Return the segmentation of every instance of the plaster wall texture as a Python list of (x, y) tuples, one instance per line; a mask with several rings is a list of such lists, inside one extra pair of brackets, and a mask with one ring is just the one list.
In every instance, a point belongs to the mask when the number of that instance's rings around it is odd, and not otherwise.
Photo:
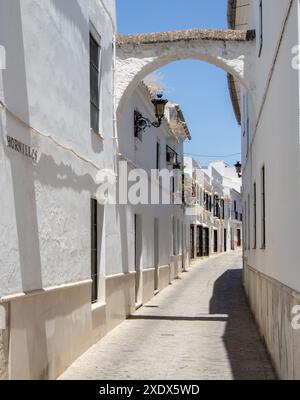
[(300, 356), (299, 352), (300, 346), (300, 331), (293, 329), (291, 309), (295, 306), (299, 306), (300, 298), (299, 293), (294, 292), (290, 288), (255, 270), (248, 266), (245, 260), (244, 272), (245, 286), (252, 310), (260, 330), (261, 334), (264, 338), (272, 360), (273, 365), (279, 378), (285, 380), (299, 380), (300, 376)]
[[(125, 318), (130, 302), (126, 283), (124, 280), (124, 293), (111, 302), (101, 317), (102, 327), (98, 326), (91, 307), (90, 212), (90, 198), (96, 194), (97, 187), (95, 180), (98, 171), (103, 168), (115, 170), (116, 150), (114, 119), (114, 77), (113, 73), (115, 22), (113, 1), (91, 0), (75, 0), (71, 2), (55, 0), (41, 2), (36, 0), (9, 1), (1, 0), (0, 5), (0, 41), (6, 50), (7, 68), (0, 71), (0, 98), (6, 107), (0, 107), (0, 197), (2, 212), (0, 218), (0, 298), (5, 307), (6, 329), (0, 330), (0, 377), (39, 379), (54, 378), (88, 347), (111, 327), (110, 319), (115, 307), (119, 306), (120, 314), (118, 321)], [(104, 301), (106, 292), (114, 299), (112, 290), (118, 286), (106, 284), (103, 277), (115, 271), (123, 273), (123, 264), (117, 257), (121, 254), (120, 223), (116, 206), (106, 206), (101, 238), (99, 264), (99, 298)], [(99, 134), (90, 132), (89, 31), (97, 35), (101, 49), (101, 102)], [(7, 146), (7, 135), (39, 150), (37, 163)], [(71, 289), (66, 285), (84, 283), (84, 289)], [(53, 287), (59, 287), (58, 292), (52, 293)]]
[[(300, 198), (299, 172), (299, 70), (292, 68), (292, 60), (296, 56), (292, 51), (295, 45), (299, 45), (299, 2), (287, 0), (283, 1), (267, 1), (263, 1), (263, 42), (260, 58), (259, 53), (260, 42), (258, 37), (255, 55), (249, 60), (256, 75), (256, 102), (252, 105), (245, 91), (241, 89), (243, 181), (243, 195), (244, 213), (247, 217), (246, 229), (248, 238), (244, 254), (244, 275), (245, 287), (253, 313), (266, 343), (279, 379), (299, 379), (299, 331), (292, 328), (292, 307), (299, 304), (300, 283), (299, 278), (299, 236), (298, 231), (299, 223), (298, 206)], [(249, 26), (259, 31), (260, 21), (258, 0), (252, 0), (250, 4), (250, 19)], [(262, 167), (265, 167), (266, 243), (263, 247)], [(256, 183), (256, 202), (257, 224), (255, 236), (254, 217), (254, 183)]]
[[(113, 29), (111, 22), (99, 1), (73, 1), (71, 6), (65, 2), (52, 0), (42, 4), (38, 1), (31, 0), (22, 2), (0, 2), (0, 36), (7, 53), (7, 69), (1, 71), (4, 101), (10, 111), (25, 123), (18, 121), (7, 111), (1, 109), (1, 148), (0, 152), (1, 174), (1, 186), (7, 189), (1, 192), (1, 201), (6, 211), (1, 217), (1, 269), (0, 296), (83, 280), (90, 277), (90, 198), (96, 191), (95, 177), (99, 167), (114, 168), (115, 142), (113, 138), (113, 101), (101, 101), (100, 129), (104, 139), (90, 131), (89, 58), (89, 33), (92, 24), (101, 37), (102, 69), (101, 89), (102, 99), (113, 99), (112, 47)], [(39, 159), (36, 165), (27, 158), (7, 148), (6, 143), (7, 134), (38, 149)], [(113, 216), (115, 211), (107, 209), (108, 215)], [(107, 253), (113, 250), (107, 245)], [(28, 124), (36, 130), (29, 129)]]
[[(251, 147), (244, 142), (243, 151), (246, 161), (243, 173), (243, 198), (245, 202), (250, 194), (251, 204), (250, 224), (251, 230), (251, 246), (253, 242), (254, 229), (253, 222), (253, 183), (256, 182), (257, 188), (257, 229), (258, 245), (256, 250), (246, 251), (245, 255), (250, 266), (277, 280), (283, 284), (295, 290), (300, 291), (299, 277), (298, 236), (299, 215), (292, 211), (297, 209), (300, 200), (299, 175), (299, 71), (293, 69), (291, 65), (293, 55), (291, 51), (292, 47), (298, 43), (299, 31), (298, 2), (294, 2), (285, 29), (266, 99), (255, 137), (253, 137)], [(276, 35), (281, 26), (274, 23), (281, 9), (272, 6), (269, 16), (265, 10), (266, 36), (262, 53), (263, 58), (253, 60), (258, 74), (266, 68), (267, 59), (270, 63), (269, 44), (271, 40), (269, 30), (276, 30)], [(266, 183), (266, 249), (261, 249), (262, 239), (261, 169), (265, 165)], [(266, 2), (266, 6), (270, 3)]]
[[(204, 31), (199, 34), (197, 38), (190, 40), (194, 31), (183, 31), (181, 35), (176, 35), (176, 33), (164, 33), (142, 37), (136, 36), (120, 38), (117, 44), (117, 76), (116, 93), (118, 109), (121, 112), (126, 102), (141, 80), (147, 75), (166, 64), (181, 59), (197, 59), (202, 60), (223, 68), (243, 82), (245, 86), (249, 88), (253, 87), (251, 80), (250, 73), (245, 67), (245, 60), (250, 53), (254, 50), (254, 46), (242, 35), (238, 40), (225, 33), (217, 36), (216, 31)], [(160, 40), (160, 36), (166, 36), (165, 40)]]
[[(119, 148), (123, 158), (127, 159), (133, 162), (129, 167), (129, 171), (134, 168), (144, 169), (150, 175), (151, 170), (156, 169), (156, 146), (159, 141), (160, 147), (160, 169), (168, 168), (166, 160), (166, 145), (172, 146), (182, 158), (183, 156), (183, 146), (182, 142), (178, 142), (171, 137), (168, 123), (164, 120), (160, 128), (149, 128), (142, 135), (142, 141), (134, 137), (134, 111), (137, 110), (145, 117), (155, 122), (154, 109), (148, 92), (143, 85), (140, 85), (133, 94), (121, 113), (119, 113), (118, 122)], [(182, 208), (177, 205), (149, 204), (151, 205), (132, 205), (127, 208), (128, 212), (128, 226), (130, 226), (127, 237), (128, 243), (128, 256), (130, 268), (134, 269), (134, 214), (140, 215), (142, 226), (141, 238), (142, 246), (140, 264), (141, 269), (147, 269), (155, 267), (154, 262), (154, 234), (154, 219), (157, 218), (159, 226), (159, 266), (169, 265), (172, 253), (172, 217), (175, 217), (176, 223), (176, 238), (178, 234), (177, 222), (179, 222), (180, 229), (179, 230), (180, 241), (182, 240), (181, 227), (184, 220), (184, 214)]]
[[(258, 56), (261, 42), (257, 36), (256, 45), (256, 50), (251, 59), (251, 64), (255, 78), (256, 95), (255, 106), (256, 111), (255, 113), (257, 116), (258, 111), (261, 106), (264, 93), (274, 58), (288, 10), (291, 4), (296, 3), (294, 4), (297, 8), (297, 1), (289, 0), (263, 0), (263, 50), (259, 59)], [(248, 29), (256, 29), (258, 36), (260, 32), (259, 23), (259, 0), (250, 0), (249, 21)]]

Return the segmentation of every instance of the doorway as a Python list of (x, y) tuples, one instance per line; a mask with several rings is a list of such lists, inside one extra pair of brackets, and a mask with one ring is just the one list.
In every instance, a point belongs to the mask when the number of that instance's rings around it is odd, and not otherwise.
[(204, 234), (203, 243), (204, 243), (203, 254), (206, 257), (208, 257), (210, 253), (209, 246), (210, 248), (209, 233), (209, 228), (207, 227), (206, 226), (203, 230), (203, 236)]
[(135, 303), (139, 303), (141, 299), (140, 287), (141, 289), (141, 267), (142, 245), (142, 222), (141, 215), (135, 214), (134, 219), (134, 243), (135, 247), (134, 252), (134, 259), (136, 276), (135, 283)]
[(160, 219), (156, 218), (154, 220), (154, 266), (155, 270), (154, 277), (154, 290), (157, 291), (159, 286), (159, 220)]
[(237, 246), (240, 247), (241, 247), (241, 229), (237, 229)]
[(194, 246), (195, 234), (194, 225), (190, 225), (190, 245), (191, 259), (194, 259), (195, 257), (195, 244)]
[(214, 230), (214, 253), (217, 253), (218, 251), (218, 231), (216, 230)]
[(182, 256), (182, 269), (184, 272), (186, 265), (186, 253), (185, 236), (185, 226), (183, 222), (182, 221), (181, 228), (181, 238)]
[(203, 227), (201, 226), (197, 226), (197, 257), (203, 257)]

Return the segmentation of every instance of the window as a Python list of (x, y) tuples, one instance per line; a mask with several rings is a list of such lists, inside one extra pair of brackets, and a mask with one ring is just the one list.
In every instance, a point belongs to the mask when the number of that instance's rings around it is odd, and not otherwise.
[(258, 57), (260, 57), (262, 52), (263, 44), (263, 0), (260, 0), (259, 3), (259, 52)]
[(98, 214), (97, 210), (98, 206), (96, 199), (91, 199), (91, 268), (92, 290), (92, 299), (91, 299), (94, 304), (98, 299)]
[(262, 237), (261, 238), (261, 248), (264, 249), (265, 249), (266, 245), (266, 212), (265, 193), (265, 168), (263, 165), (261, 172), (261, 222), (262, 226), (261, 233)]
[(217, 195), (214, 195), (213, 212), (214, 217), (218, 217), (219, 209), (219, 200)]
[(243, 137), (245, 136), (246, 132), (245, 126), (246, 124), (245, 125), (246, 111), (246, 96), (244, 93), (242, 98), (243, 114)]
[(225, 203), (224, 199), (221, 199), (221, 217), (224, 221), (225, 217)]
[(95, 132), (99, 133), (99, 120), (100, 98), (100, 47), (98, 43), (90, 33), (90, 101), (91, 127)]
[(257, 237), (257, 208), (256, 191), (256, 183), (254, 183), (253, 186), (253, 249), (256, 249)]
[(159, 170), (160, 168), (160, 143), (161, 142), (157, 141), (156, 146), (156, 169)]
[(237, 206), (237, 202), (238, 201), (234, 200), (234, 219), (237, 220), (238, 218)]
[(246, 155), (247, 156), (248, 156), (250, 141), (250, 128), (249, 109), (249, 99), (248, 94), (244, 94), (243, 97), (243, 136), (245, 137)]

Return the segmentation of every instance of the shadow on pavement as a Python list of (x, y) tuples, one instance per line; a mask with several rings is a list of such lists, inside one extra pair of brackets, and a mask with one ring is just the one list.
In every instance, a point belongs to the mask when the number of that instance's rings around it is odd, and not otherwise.
[(226, 317), (217, 317), (212, 316), (194, 317), (169, 316), (165, 316), (145, 315), (133, 315), (129, 317), (128, 318), (128, 319), (133, 320), (156, 320), (177, 321), (189, 321), (187, 322), (194, 321), (218, 321), (225, 322), (229, 319)]
[(268, 355), (255, 323), (248, 305), (242, 282), (242, 269), (229, 269), (215, 281), (213, 295), (210, 301), (210, 314), (227, 314), (228, 318), (223, 339), (231, 366), (233, 376), (235, 380), (258, 380), (275, 379), (275, 377)]

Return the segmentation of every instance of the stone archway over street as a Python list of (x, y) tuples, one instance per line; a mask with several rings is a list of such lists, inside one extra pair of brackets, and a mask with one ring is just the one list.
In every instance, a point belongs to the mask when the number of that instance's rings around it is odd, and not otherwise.
[(197, 30), (188, 30), (168, 32), (132, 35), (118, 36), (116, 44), (117, 48), (116, 93), (117, 113), (121, 111), (126, 101), (131, 95), (141, 80), (154, 71), (167, 64), (177, 60), (190, 59), (198, 59), (220, 67), (239, 80), (250, 92), (254, 90), (254, 86), (251, 80), (250, 71), (246, 62), (254, 47), (255, 31), (219, 30)]

